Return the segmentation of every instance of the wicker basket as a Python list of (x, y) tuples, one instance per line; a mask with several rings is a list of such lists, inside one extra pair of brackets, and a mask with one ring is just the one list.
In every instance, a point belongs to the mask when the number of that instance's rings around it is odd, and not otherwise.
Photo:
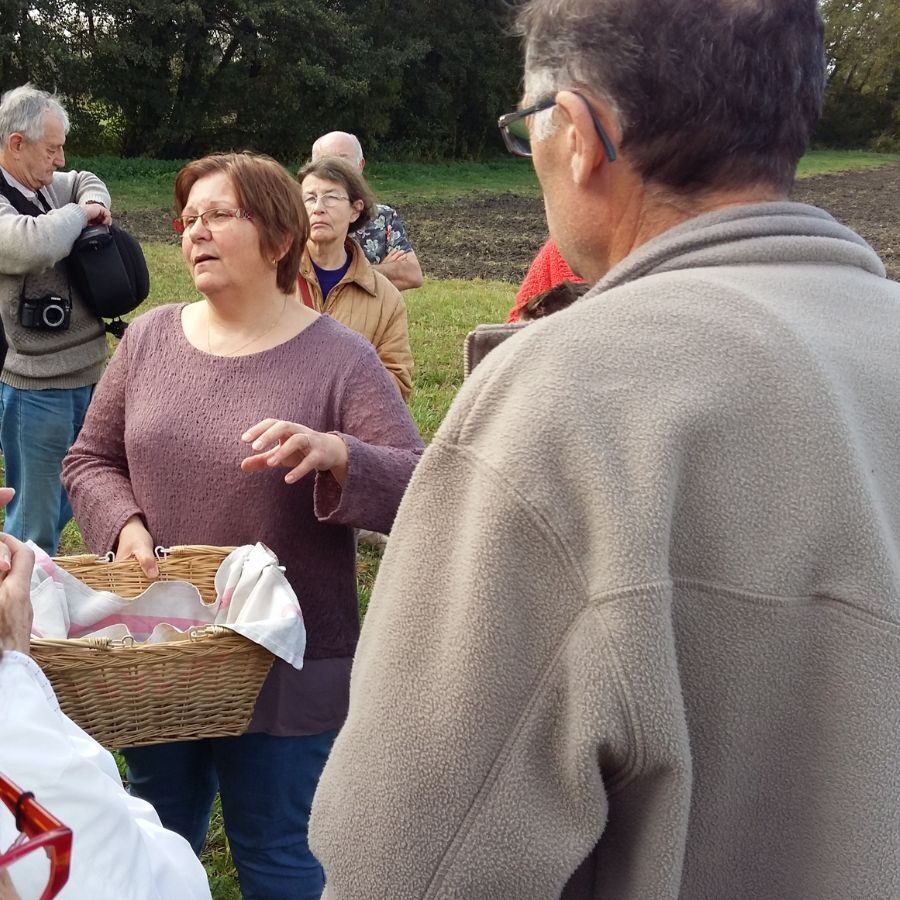
[[(101, 638), (55, 640), (32, 639), (31, 653), (51, 681), (63, 711), (101, 744), (114, 748), (242, 734), (246, 730), (256, 699), (274, 658), (268, 650), (219, 625), (193, 629), (189, 640), (172, 643), (145, 644)], [(151, 584), (135, 561), (109, 562), (103, 557), (81, 555), (54, 559), (58, 565), (94, 589), (110, 591), (122, 597), (134, 597)], [(163, 552), (159, 560), (160, 579), (193, 582), (206, 602), (215, 599), (214, 575), (232, 548), (197, 546), (179, 546)]]

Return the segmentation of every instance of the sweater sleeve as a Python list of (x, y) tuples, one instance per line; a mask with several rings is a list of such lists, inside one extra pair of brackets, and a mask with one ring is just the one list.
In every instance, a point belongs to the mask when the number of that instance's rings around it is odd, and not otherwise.
[(350, 525), (387, 533), (390, 529), (399, 504), (412, 473), (421, 456), (424, 446), (408, 410), (388, 373), (370, 346), (365, 345), (348, 379), (341, 405), (341, 426), (338, 432), (348, 446), (348, 474), (342, 487), (327, 473), (317, 475), (315, 493), (316, 515), (324, 522)]
[(68, 255), (75, 240), (86, 224), (86, 213), (77, 204), (69, 203), (40, 216), (21, 215), (4, 197), (0, 197), (0, 272), (9, 275), (22, 275), (41, 271), (51, 267)]
[(107, 209), (111, 209), (111, 197), (104, 183), (93, 173), (84, 171), (74, 173), (74, 180), (72, 186), (72, 195), (76, 203), (88, 201), (95, 201), (104, 205)]
[(125, 442), (125, 427), (132, 329), (129, 329), (119, 344), (95, 390), (82, 430), (63, 462), (62, 479), (83, 537), (92, 552), (103, 553), (114, 549), (120, 531), (129, 517), (142, 512), (135, 499), (131, 484)]
[[(196, 900), (210, 897), (206, 874), (185, 839), (163, 828), (152, 806), (124, 792), (113, 757), (61, 712), (49, 683), (32, 659), (10, 651), (0, 661), (0, 770), (24, 790), (33, 792), (37, 800), (74, 831), (69, 881), (63, 894), (74, 897), (143, 897), (152, 900), (174, 897)], [(18, 886), (21, 897), (39, 896), (42, 885), (28, 881), (46, 871), (35, 872), (24, 865), (16, 867), (14, 878), (24, 879)], [(15, 837), (11, 817), (0, 822), (0, 844), (6, 848)]]

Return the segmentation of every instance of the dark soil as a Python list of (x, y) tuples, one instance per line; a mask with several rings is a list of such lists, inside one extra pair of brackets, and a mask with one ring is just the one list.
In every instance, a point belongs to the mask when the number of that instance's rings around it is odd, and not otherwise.
[[(399, 209), (427, 277), (521, 281), (529, 263), (547, 236), (542, 199), (512, 193), (494, 194), (478, 193), (466, 198), (406, 205)], [(822, 207), (868, 240), (885, 262), (890, 278), (900, 279), (900, 164), (882, 168), (806, 179), (798, 182), (792, 199)], [(178, 242), (171, 230), (170, 213), (161, 210), (124, 213), (119, 217), (120, 222), (142, 240)]]

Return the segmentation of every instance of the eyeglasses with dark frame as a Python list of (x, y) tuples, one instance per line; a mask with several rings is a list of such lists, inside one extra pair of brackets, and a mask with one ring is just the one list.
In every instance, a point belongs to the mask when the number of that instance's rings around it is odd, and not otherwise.
[(241, 208), (212, 208), (200, 214), (188, 214), (173, 219), (173, 228), (176, 234), (182, 234), (191, 229), (198, 220), (207, 228), (212, 231), (218, 230), (225, 226), (231, 219), (246, 219), (251, 220), (253, 217), (251, 213)]
[[(557, 105), (556, 94), (546, 98), (529, 107), (502, 115), (498, 121), (498, 126), (507, 149), (515, 155), (528, 158), (532, 157), (531, 139), (526, 118)], [(577, 91), (571, 91), (584, 102), (587, 107), (597, 134), (602, 144), (608, 160), (613, 163), (617, 157), (616, 150), (604, 129), (595, 110), (585, 97)]]
[(50, 863), (50, 869), (47, 884), (39, 900), (50, 900), (56, 896), (68, 880), (71, 856), (72, 831), (36, 801), (32, 793), (23, 791), (5, 776), (0, 775), (0, 799), (15, 817), (16, 828), (20, 833), (9, 849), (0, 854), (0, 872), (30, 853), (40, 850), (46, 853)]

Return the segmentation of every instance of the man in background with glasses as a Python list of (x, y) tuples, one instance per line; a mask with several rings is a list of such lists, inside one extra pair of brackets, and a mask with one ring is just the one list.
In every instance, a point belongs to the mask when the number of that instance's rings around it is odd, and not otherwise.
[[(65, 885), (64, 896), (73, 900), (119, 900), (126, 897), (159, 900), (208, 900), (210, 893), (205, 871), (186, 840), (163, 828), (152, 806), (125, 792), (113, 757), (61, 711), (51, 685), (30, 655), (31, 610), (30, 585), (35, 556), (29, 548), (7, 534), (0, 535), (0, 897), (49, 900)], [(13, 489), (0, 488), (0, 510), (11, 500)]]
[(410, 483), (397, 517), (355, 658), (349, 715), (326, 767), (313, 808), (310, 844), (327, 871), (326, 897), (616, 898), (874, 898), (900, 895), (900, 352), (900, 291), (868, 244), (821, 210), (787, 201), (794, 174), (820, 110), (824, 81), (823, 32), (815, 0), (525, 0), (518, 13), (526, 57), (523, 108), (499, 120), (510, 150), (533, 156), (552, 236), (575, 271), (595, 286), (579, 302), (522, 330), (491, 353), (467, 380)]

